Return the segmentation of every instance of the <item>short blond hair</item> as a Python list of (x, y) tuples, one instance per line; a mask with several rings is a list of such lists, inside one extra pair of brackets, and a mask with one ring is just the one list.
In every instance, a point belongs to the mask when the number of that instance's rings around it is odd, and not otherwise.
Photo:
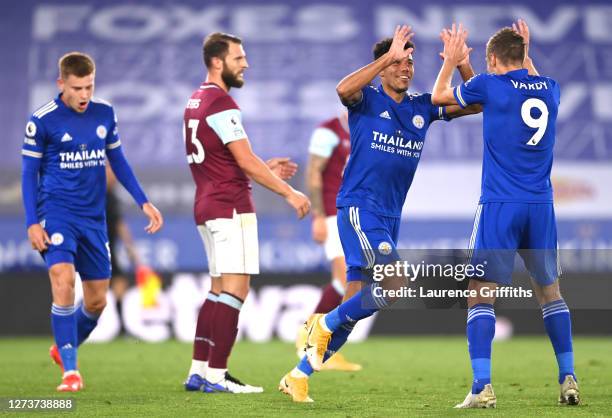
[(85, 77), (95, 72), (95, 64), (92, 58), (87, 54), (79, 52), (69, 52), (61, 57), (58, 62), (59, 72), (60, 77), (65, 80), (69, 75), (73, 75), (77, 77)]

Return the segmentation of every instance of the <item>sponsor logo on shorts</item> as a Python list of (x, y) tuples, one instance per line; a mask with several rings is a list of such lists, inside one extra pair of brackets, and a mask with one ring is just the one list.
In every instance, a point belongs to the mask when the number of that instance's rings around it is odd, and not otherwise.
[(419, 129), (423, 128), (425, 122), (423, 116), (419, 115), (415, 115), (412, 120), (413, 125), (417, 128)]
[(381, 255), (388, 255), (391, 253), (392, 249), (391, 243), (384, 241), (380, 243), (378, 247), (378, 250)]
[(51, 242), (52, 244), (57, 246), (61, 245), (64, 241), (64, 238), (62, 234), (57, 232), (51, 235)]
[(105, 126), (101, 125), (99, 125), (96, 130), (96, 132), (97, 136), (101, 139), (105, 139), (107, 135), (107, 130)]

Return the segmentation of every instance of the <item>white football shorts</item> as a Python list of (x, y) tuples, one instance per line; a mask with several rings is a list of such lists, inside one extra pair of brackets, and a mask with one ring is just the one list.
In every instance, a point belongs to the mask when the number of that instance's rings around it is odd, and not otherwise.
[(336, 258), (340, 257), (344, 257), (344, 255), (339, 235), (337, 223), (337, 216), (326, 216), (327, 237), (324, 243), (324, 248), (327, 259), (331, 261)]
[(202, 225), (197, 226), (204, 244), (209, 265), (209, 272), (212, 277), (218, 277), (224, 274), (259, 274), (259, 254), (257, 220), (255, 213), (249, 213), (237, 214), (235, 210), (232, 218), (219, 218), (207, 221)]

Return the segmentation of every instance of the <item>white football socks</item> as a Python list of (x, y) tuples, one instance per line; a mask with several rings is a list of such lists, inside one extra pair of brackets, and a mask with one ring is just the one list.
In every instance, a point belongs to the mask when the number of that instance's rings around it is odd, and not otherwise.
[(203, 378), (207, 375), (206, 374), (208, 363), (207, 361), (203, 361), (192, 359), (191, 367), (190, 368), (189, 372), (189, 376), (196, 374)]
[(225, 378), (225, 375), (227, 371), (227, 369), (223, 369), (213, 368), (209, 367), (206, 372), (206, 376), (205, 377), (207, 381), (213, 384), (214, 384), (218, 383)]

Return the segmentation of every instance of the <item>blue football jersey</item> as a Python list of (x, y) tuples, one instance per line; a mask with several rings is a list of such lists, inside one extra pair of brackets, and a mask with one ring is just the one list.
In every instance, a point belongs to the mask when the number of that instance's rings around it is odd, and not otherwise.
[(59, 96), (40, 108), (32, 114), (27, 124), (22, 152), (24, 157), (41, 159), (37, 208), (37, 214), (40, 221), (48, 217), (65, 220), (93, 227), (105, 228), (105, 203), (106, 181), (105, 167), (106, 149), (114, 149), (121, 145), (117, 131), (117, 121), (112, 105), (96, 99), (91, 100), (85, 112), (79, 113), (66, 106)]
[(555, 127), (560, 99), (560, 89), (555, 80), (547, 77), (528, 75), (527, 69), (520, 69), (502, 75), (488, 74), (479, 74), (454, 89), (454, 95), (460, 106), (464, 107), (470, 104), (479, 103), (483, 105), (483, 126), (484, 148), (480, 202), (520, 202), (531, 203), (552, 202), (553, 194), (550, 176), (553, 160), (553, 149), (555, 142)]
[(351, 146), (350, 154), (336, 202), (338, 208), (352, 206), (363, 208), (380, 215), (400, 218), (403, 205), (421, 156), (427, 130), (432, 122), (438, 120), (447, 120), (445, 108), (432, 105), (430, 94), (408, 94), (401, 103), (397, 103), (385, 93), (382, 87), (367, 86), (362, 91), (362, 101), (348, 108)]

